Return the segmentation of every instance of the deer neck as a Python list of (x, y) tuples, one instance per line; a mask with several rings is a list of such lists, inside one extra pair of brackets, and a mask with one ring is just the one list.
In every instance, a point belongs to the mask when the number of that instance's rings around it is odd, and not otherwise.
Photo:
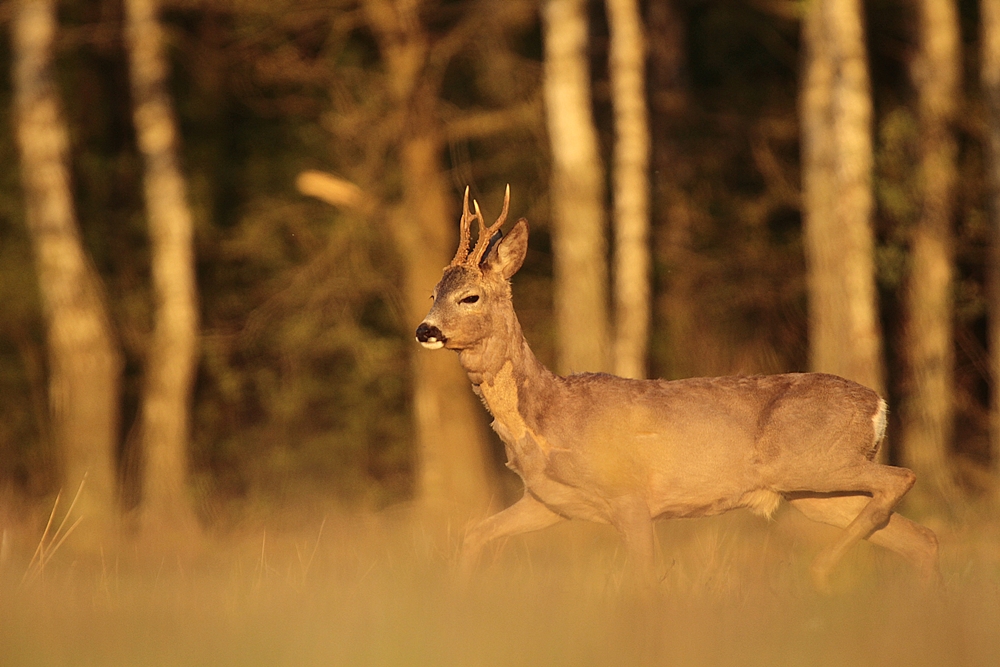
[(503, 436), (507, 433), (516, 440), (523, 436), (533, 413), (532, 406), (538, 396), (554, 384), (555, 376), (537, 360), (524, 337), (516, 316), (512, 312), (496, 332), (476, 346), (462, 351), (460, 359), (477, 393), (496, 420), (494, 426)]

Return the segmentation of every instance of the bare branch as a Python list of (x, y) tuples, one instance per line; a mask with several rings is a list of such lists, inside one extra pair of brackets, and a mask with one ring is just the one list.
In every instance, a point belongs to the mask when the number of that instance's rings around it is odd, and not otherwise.
[(537, 126), (543, 123), (543, 107), (541, 98), (535, 98), (517, 106), (498, 110), (483, 111), (466, 114), (447, 123), (445, 130), (446, 139), (451, 142), (482, 138), (524, 128)]
[(337, 176), (316, 170), (308, 170), (300, 173), (296, 180), (296, 187), (300, 193), (320, 200), (333, 206), (349, 209), (368, 214), (378, 207), (377, 202), (357, 185)]

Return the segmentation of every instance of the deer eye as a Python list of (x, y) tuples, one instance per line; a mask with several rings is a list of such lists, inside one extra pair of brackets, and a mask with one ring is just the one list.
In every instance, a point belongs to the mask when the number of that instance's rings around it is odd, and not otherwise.
[(459, 303), (466, 304), (472, 304), (478, 302), (480, 297), (476, 294), (472, 294), (461, 299)]

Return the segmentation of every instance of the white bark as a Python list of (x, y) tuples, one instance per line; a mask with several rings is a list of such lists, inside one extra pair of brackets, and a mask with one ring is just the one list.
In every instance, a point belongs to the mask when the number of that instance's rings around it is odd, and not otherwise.
[(874, 236), (871, 221), (873, 203), (871, 173), (873, 164), (871, 129), (872, 112), (860, 0), (818, 0), (808, 3), (803, 29), (805, 59), (801, 98), (803, 169), (804, 230), (808, 272), (810, 319), (810, 352), (812, 369), (844, 376), (884, 393), (882, 346), (875, 287)]
[(614, 273), (615, 319), (614, 372), (623, 377), (642, 378), (646, 376), (648, 342), (651, 307), (650, 267), (649, 174), (650, 147), (649, 120), (645, 91), (646, 49), (638, 2), (634, 0), (606, 0), (610, 32), (610, 71), (616, 135), (613, 182), (615, 247)]
[(13, 22), (14, 69), (13, 73), (17, 140), (21, 158), (27, 223), (32, 242), (46, 326), (49, 361), (49, 404), (54, 444), (61, 458), (63, 497), (71, 498), (86, 478), (76, 509), (93, 527), (110, 526), (117, 513), (115, 498), (115, 457), (117, 448), (121, 359), (110, 325), (100, 280), (85, 251), (75, 217), (68, 170), (69, 150), (68, 134), (52, 78), (52, 47), (57, 24), (54, 0), (24, 0), (17, 5)]
[(190, 398), (196, 361), (198, 320), (193, 247), (193, 223), (177, 155), (178, 132), (168, 91), (163, 32), (158, 19), (157, 0), (126, 0), (125, 7), (134, 119), (137, 141), (145, 163), (144, 190), (151, 241), (151, 266), (155, 299), (154, 326), (147, 357), (145, 382), (141, 411), (141, 428), (144, 466), (143, 485), (143, 528), (166, 527), (188, 531), (197, 527), (187, 489)]
[(904, 459), (922, 480), (919, 489), (950, 498), (956, 491), (949, 460), (949, 451), (954, 419), (953, 394), (954, 361), (952, 323), (953, 314), (952, 293), (953, 288), (952, 225), (955, 188), (957, 181), (957, 147), (953, 131), (960, 86), (961, 50), (957, 8), (951, 0), (923, 0), (918, 4), (920, 52), (912, 70), (918, 96), (921, 159), (920, 169), (923, 200), (921, 215), (913, 231), (910, 254), (911, 265), (906, 295), (907, 325), (905, 350), (909, 375), (909, 390), (904, 406), (903, 435)]
[(542, 11), (545, 48), (544, 94), (552, 158), (552, 235), (554, 258), (554, 296), (557, 331), (557, 368), (560, 373), (609, 370), (611, 363), (608, 328), (607, 254), (604, 175), (591, 106), (590, 79), (587, 57), (588, 24), (585, 0), (547, 0)]

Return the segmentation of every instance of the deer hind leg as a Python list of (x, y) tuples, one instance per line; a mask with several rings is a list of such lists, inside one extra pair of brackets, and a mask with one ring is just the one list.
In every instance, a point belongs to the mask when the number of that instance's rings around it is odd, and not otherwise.
[(543, 529), (565, 519), (554, 512), (526, 491), (522, 498), (506, 509), (483, 520), (469, 528), (464, 538), (459, 559), (459, 569), (462, 577), (468, 577), (474, 569), (485, 545), (496, 539)]
[(872, 478), (871, 488), (862, 490), (872, 493), (872, 497), (857, 495), (827, 496), (791, 496), (788, 502), (811, 519), (843, 528), (845, 532), (840, 539), (821, 553), (813, 564), (813, 578), (818, 588), (825, 589), (829, 574), (850, 547), (863, 538), (894, 551), (910, 561), (928, 581), (938, 579), (937, 558), (937, 538), (931, 530), (892, 511), (899, 500), (911, 487), (915, 478), (908, 469), (872, 464), (867, 477)]

